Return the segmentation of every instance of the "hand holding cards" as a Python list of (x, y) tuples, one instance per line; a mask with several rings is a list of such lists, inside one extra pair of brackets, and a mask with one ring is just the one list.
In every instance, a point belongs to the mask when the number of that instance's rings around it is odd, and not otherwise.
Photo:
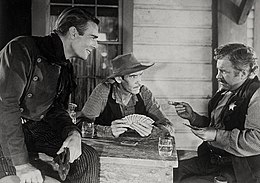
[(150, 135), (152, 131), (154, 121), (150, 118), (144, 115), (136, 114), (133, 114), (129, 115), (124, 117), (124, 118), (113, 121), (111, 125), (112, 132), (115, 137), (117, 137), (121, 134), (127, 131), (129, 128), (134, 130), (140, 134), (143, 137)]
[(152, 119), (144, 115), (137, 114), (134, 114), (126, 116), (122, 119), (126, 120), (126, 124), (128, 124), (130, 128), (138, 132), (142, 137), (150, 135), (151, 132), (153, 128), (153, 125), (151, 125), (155, 122)]

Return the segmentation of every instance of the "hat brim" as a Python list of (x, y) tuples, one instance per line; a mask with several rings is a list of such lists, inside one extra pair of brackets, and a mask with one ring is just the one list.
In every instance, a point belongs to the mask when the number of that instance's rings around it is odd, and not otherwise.
[(107, 79), (110, 79), (118, 76), (122, 76), (126, 75), (140, 71), (144, 70), (154, 65), (154, 63), (150, 64), (141, 64), (132, 68), (127, 69), (117, 73), (114, 73), (107, 77)]

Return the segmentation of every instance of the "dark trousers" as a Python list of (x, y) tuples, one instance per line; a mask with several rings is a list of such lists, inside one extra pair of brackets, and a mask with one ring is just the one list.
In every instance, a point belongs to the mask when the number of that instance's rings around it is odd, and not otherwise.
[(179, 162), (179, 166), (178, 168), (173, 170), (174, 174), (174, 183), (213, 183), (214, 181), (214, 177), (222, 175), (223, 176), (227, 179), (229, 183), (231, 183), (235, 182), (235, 179), (232, 164), (222, 165), (213, 165), (207, 157), (203, 158), (202, 158), (195, 157), (190, 159), (184, 160)]
[[(35, 158), (35, 154), (39, 152), (44, 153), (48, 155), (53, 157), (57, 156), (56, 152), (59, 150), (63, 142), (60, 136), (46, 123), (42, 121), (38, 122), (29, 121), (23, 125), (23, 130), (24, 132), (26, 145), (29, 152), (30, 162), (32, 165), (41, 170), (42, 173), (49, 176), (61, 181), (58, 176), (57, 172), (53, 171), (51, 166), (47, 163), (42, 161), (37, 158)], [(97, 152), (91, 147), (86, 145), (87, 144), (82, 143), (82, 155), (70, 165), (70, 170), (66, 179), (65, 182), (78, 183), (99, 183), (100, 160)]]

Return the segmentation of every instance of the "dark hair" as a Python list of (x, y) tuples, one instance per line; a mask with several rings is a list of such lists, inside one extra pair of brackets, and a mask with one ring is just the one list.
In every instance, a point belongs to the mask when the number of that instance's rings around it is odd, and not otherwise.
[(56, 21), (55, 27), (54, 31), (61, 35), (65, 35), (68, 31), (70, 27), (74, 26), (76, 28), (80, 35), (83, 35), (87, 27), (86, 26), (89, 21), (91, 21), (97, 24), (98, 25), (99, 24), (99, 20), (94, 16), (90, 13), (84, 9), (77, 7), (71, 7), (64, 10), (63, 10)]
[(249, 68), (249, 71), (250, 73), (255, 72), (255, 71), (258, 67), (257, 62), (257, 58), (255, 52), (253, 48), (245, 45), (241, 43), (232, 43), (224, 45), (223, 45), (219, 47), (214, 50), (214, 58), (215, 60), (222, 59), (225, 57), (227, 57), (232, 64), (235, 69), (239, 71)]

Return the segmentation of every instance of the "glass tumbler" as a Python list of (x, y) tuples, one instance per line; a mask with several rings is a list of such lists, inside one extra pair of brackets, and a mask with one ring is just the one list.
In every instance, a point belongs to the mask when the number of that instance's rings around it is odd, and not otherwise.
[(170, 157), (172, 156), (173, 148), (173, 137), (169, 136), (165, 136), (163, 137), (159, 137), (158, 146), (159, 155), (164, 158)]
[(95, 129), (94, 122), (90, 122), (84, 121), (82, 123), (81, 133), (82, 131), (82, 137), (87, 138), (94, 138), (95, 133)]

